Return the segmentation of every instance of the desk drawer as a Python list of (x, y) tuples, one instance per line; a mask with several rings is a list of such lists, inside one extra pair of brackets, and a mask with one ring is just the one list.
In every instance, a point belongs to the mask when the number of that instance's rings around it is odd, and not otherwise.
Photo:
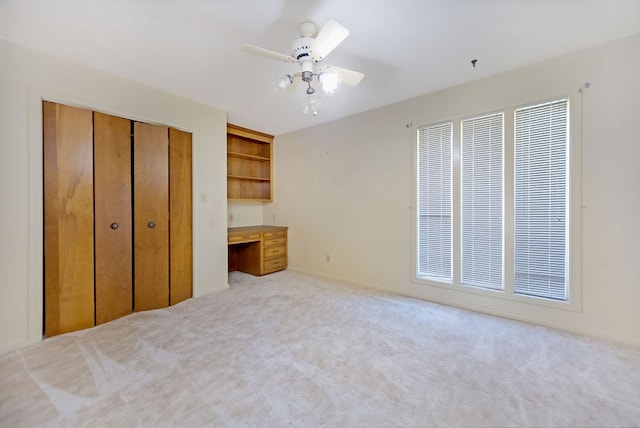
[(286, 245), (287, 241), (286, 237), (282, 237), (280, 238), (273, 238), (265, 239), (264, 238), (263, 243), (265, 247), (284, 246)]
[(278, 238), (285, 238), (285, 240), (287, 236), (287, 232), (288, 231), (285, 230), (281, 231), (273, 231), (263, 232), (263, 238), (265, 239)]
[(282, 256), (286, 256), (286, 247), (282, 246), (277, 246), (279, 247), (273, 247), (265, 248), (264, 251), (264, 259)]
[(256, 233), (234, 234), (232, 234), (228, 235), (228, 243), (237, 243), (246, 242), (259, 241), (260, 239), (260, 233), (258, 232)]
[(265, 273), (267, 273), (279, 270), (285, 269), (287, 266), (287, 261), (286, 257), (280, 257), (278, 258), (270, 259), (264, 261), (264, 269)]

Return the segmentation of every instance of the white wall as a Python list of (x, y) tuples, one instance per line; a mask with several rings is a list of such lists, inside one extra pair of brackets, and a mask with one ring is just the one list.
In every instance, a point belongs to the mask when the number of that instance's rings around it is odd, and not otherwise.
[[(276, 199), (264, 207), (263, 221), (268, 225), (275, 214), (279, 224), (289, 225), (289, 264), (292, 269), (365, 284), (403, 294), (523, 320), (640, 346), (640, 262), (638, 214), (640, 210), (640, 137), (636, 129), (640, 114), (640, 91), (637, 76), (640, 69), (640, 39), (638, 35), (491, 78), (453, 88), (308, 129), (276, 137), (274, 145)], [(581, 300), (573, 310), (523, 303), (455, 289), (418, 284), (413, 281), (413, 155), (415, 130), (417, 126), (547, 99), (560, 96), (570, 96), (574, 147), (580, 147), (580, 111), (584, 114), (582, 153), (583, 161), (582, 232), (576, 227), (582, 255), (582, 272), (575, 272), (573, 287), (581, 287)], [(578, 90), (585, 81), (592, 85), (581, 98)]]
[[(193, 133), (194, 251), (194, 295), (198, 296), (227, 287), (226, 207), (226, 116), (224, 112), (70, 62), (46, 55), (0, 40), (0, 197), (2, 205), (0, 212), (1, 241), (0, 248), (0, 353), (40, 340), (42, 336), (43, 239), (42, 232), (42, 123), (41, 100), (45, 99), (138, 120), (169, 125)], [(200, 193), (207, 193), (206, 203), (201, 202)]]
[(241, 202), (228, 202), (227, 211), (228, 215), (227, 219), (228, 227), (236, 227), (258, 225), (263, 224), (263, 204), (267, 204), (262, 202), (255, 202), (243, 201)]

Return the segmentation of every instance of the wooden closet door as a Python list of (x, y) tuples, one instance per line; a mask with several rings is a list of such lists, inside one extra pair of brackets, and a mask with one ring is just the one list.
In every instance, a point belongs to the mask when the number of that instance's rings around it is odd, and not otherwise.
[(168, 185), (169, 181), (168, 166), (168, 127), (135, 122), (134, 127), (133, 159), (134, 191), (134, 310), (139, 311), (167, 307), (169, 303), (169, 250)]
[(169, 188), (170, 204), (170, 304), (173, 305), (192, 297), (192, 284), (193, 280), (192, 269), (193, 264), (192, 251), (192, 141), (191, 134), (171, 128), (170, 133), (170, 147), (169, 158), (170, 180)]
[(96, 325), (101, 324), (131, 313), (133, 309), (133, 279), (131, 187), (131, 120), (94, 112), (94, 165), (95, 213), (95, 297)]
[(94, 252), (93, 207), (93, 143), (92, 112), (85, 110), (43, 101), (43, 153), (44, 193), (44, 327), (46, 337), (94, 326), (94, 269), (93, 256)]

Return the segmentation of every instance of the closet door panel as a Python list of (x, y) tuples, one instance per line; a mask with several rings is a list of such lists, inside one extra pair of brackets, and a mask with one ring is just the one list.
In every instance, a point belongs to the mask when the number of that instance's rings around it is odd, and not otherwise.
[(192, 255), (192, 141), (191, 134), (171, 128), (170, 135), (169, 167), (170, 171), (169, 191), (170, 201), (170, 304), (173, 305), (192, 297), (192, 284), (193, 280), (192, 271), (193, 260)]
[(131, 120), (94, 112), (94, 178), (95, 200), (95, 268), (96, 324), (101, 324), (131, 313), (133, 309), (133, 295), (132, 274), (133, 270), (131, 207)]
[(93, 250), (94, 246), (93, 213), (93, 145), (92, 112), (76, 108), (43, 101), (44, 246), (44, 290), (44, 320), (45, 336), (50, 336), (94, 326), (94, 275)]
[(168, 184), (169, 180), (168, 163), (168, 127), (135, 122), (134, 127), (133, 159), (134, 189), (134, 310), (139, 311), (167, 307), (169, 303), (169, 265)]

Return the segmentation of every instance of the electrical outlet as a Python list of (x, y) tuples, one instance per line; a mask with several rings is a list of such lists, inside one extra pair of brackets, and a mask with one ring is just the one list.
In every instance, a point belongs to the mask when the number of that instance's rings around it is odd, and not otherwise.
[(330, 263), (330, 256), (328, 253), (326, 256), (326, 263)]
[(277, 214), (273, 213), (272, 218), (273, 221), (277, 220), (276, 219), (276, 215)]
[(229, 214), (228, 217), (228, 219), (231, 223), (233, 220), (233, 214)]
[(206, 203), (207, 201), (207, 194), (208, 193), (202, 192), (200, 196), (201, 202), (202, 203)]

